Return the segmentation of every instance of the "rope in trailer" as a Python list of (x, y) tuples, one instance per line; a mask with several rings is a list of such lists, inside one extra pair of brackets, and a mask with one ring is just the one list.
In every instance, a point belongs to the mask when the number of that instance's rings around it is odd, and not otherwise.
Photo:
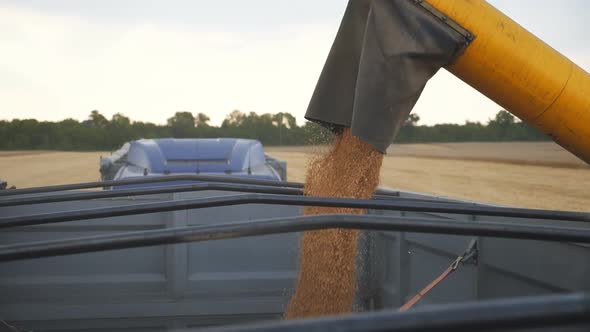
[(477, 239), (472, 239), (464, 253), (458, 256), (445, 271), (436, 278), (425, 287), (412, 298), (399, 308), (399, 311), (402, 312), (406, 311), (412, 307), (443, 281), (444, 280), (459, 268), (460, 264), (464, 264), (471, 260), (477, 260), (478, 249), (477, 246)]

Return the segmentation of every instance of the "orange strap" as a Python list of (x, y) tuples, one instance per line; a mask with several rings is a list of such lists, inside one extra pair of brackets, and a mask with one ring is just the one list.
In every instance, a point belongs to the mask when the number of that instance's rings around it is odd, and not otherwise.
[(401, 307), (399, 309), (400, 312), (403, 312), (409, 309), (425, 296), (429, 292), (447, 277), (458, 268), (459, 263), (463, 260), (463, 256), (459, 256), (444, 272), (424, 288), (420, 292), (407, 302)]

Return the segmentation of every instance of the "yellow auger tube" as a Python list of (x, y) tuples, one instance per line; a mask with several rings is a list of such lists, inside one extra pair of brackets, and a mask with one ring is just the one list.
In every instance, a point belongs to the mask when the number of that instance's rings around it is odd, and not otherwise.
[(523, 28), (484, 0), (427, 0), (426, 2), (474, 34), (476, 38), (460, 57), (446, 69), (520, 118), (550, 136), (559, 144), (586, 162), (590, 164), (590, 75), (578, 66)]

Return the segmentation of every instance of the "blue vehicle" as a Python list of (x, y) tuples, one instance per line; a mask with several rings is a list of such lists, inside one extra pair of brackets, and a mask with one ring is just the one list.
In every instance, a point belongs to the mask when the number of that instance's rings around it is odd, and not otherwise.
[[(101, 180), (116, 180), (148, 176), (183, 175), (225, 175), (234, 177), (281, 181), (286, 181), (286, 163), (275, 159), (265, 154), (262, 145), (258, 140), (229, 138), (201, 139), (184, 139), (167, 138), (163, 139), (142, 139), (127, 143), (109, 157), (101, 158), (100, 164)], [(179, 182), (167, 182), (166, 185), (179, 184)]]

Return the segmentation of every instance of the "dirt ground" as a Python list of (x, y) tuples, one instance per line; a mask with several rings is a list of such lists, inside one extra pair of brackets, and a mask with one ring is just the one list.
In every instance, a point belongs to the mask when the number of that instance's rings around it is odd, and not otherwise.
[[(553, 143), (519, 143), (472, 143), (395, 145), (389, 150), (381, 172), (381, 185), (386, 187), (504, 205), (551, 209), (590, 211), (590, 167)], [(100, 155), (108, 155), (108, 152), (89, 152), (7, 151), (0, 153), (0, 178), (19, 188), (44, 185), (94, 181), (99, 178), (98, 165)], [(322, 147), (268, 147), (267, 152), (275, 157), (288, 161), (288, 176), (290, 181), (303, 181), (307, 159), (314, 153), (321, 151)]]

